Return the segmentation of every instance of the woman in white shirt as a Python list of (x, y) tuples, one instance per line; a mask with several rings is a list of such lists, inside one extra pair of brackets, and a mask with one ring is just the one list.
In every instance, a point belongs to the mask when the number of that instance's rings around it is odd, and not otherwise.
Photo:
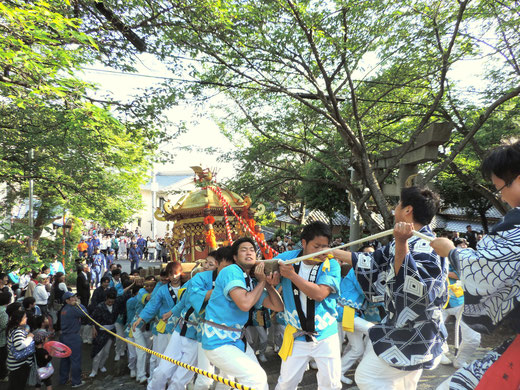
[(49, 279), (46, 274), (42, 274), (37, 277), (38, 284), (35, 287), (33, 295), (36, 301), (36, 305), (40, 308), (43, 316), (48, 316), (48, 307), (47, 307), (49, 295), (50, 295), (46, 287), (49, 283)]
[(154, 240), (155, 239), (149, 239), (147, 242), (148, 253), (148, 257), (150, 261), (154, 261), (155, 260), (155, 256), (156, 244)]

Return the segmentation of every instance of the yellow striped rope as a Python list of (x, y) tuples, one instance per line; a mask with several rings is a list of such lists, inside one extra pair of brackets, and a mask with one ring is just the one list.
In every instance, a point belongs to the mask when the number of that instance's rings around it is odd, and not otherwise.
[(108, 333), (125, 342), (150, 354), (160, 358), (169, 362), (176, 365), (219, 382), (236, 389), (241, 390), (256, 390), (252, 388), (219, 376), (196, 367), (187, 364), (151, 350), (136, 343), (121, 336), (120, 336), (104, 327), (93, 319), (88, 313), (83, 310), (79, 304), (76, 306), (94, 323)]

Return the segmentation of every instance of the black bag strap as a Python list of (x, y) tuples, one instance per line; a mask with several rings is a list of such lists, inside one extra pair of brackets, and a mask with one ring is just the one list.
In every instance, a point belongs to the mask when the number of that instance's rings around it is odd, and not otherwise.
[[(212, 274), (212, 286), (214, 289), (215, 285), (215, 281), (217, 277), (218, 273), (217, 270), (214, 270)], [(200, 314), (202, 315), (205, 311), (207, 305), (209, 301), (209, 299), (206, 301), (202, 303), (201, 309), (199, 313)]]
[(181, 336), (185, 336), (187, 331), (187, 327), (189, 318), (194, 311), (195, 309), (192, 307), (190, 307), (187, 311), (184, 317), (183, 317), (184, 319), (182, 327), (180, 334)]
[(178, 300), (177, 294), (176, 294), (174, 289), (170, 283), (168, 285), (168, 289), (171, 297), (175, 305), (177, 302), (177, 298)]
[[(293, 298), (302, 330), (306, 332), (315, 333), (315, 301), (307, 297), (307, 311), (307, 316), (303, 311), (300, 298), (300, 291), (297, 286), (292, 282), (292, 288)], [(315, 265), (311, 270), (308, 281), (315, 283), (317, 275), (319, 269), (319, 265)], [(301, 263), (296, 263), (294, 267), (296, 273), (299, 274)], [(312, 341), (312, 339), (309, 335), (305, 335), (306, 341)]]

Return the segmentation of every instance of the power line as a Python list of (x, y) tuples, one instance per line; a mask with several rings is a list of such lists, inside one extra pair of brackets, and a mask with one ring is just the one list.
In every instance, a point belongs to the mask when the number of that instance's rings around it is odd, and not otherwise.
[[(84, 70), (103, 73), (123, 75), (125, 76), (146, 78), (168, 80), (186, 83), (221, 86), (228, 87), (236, 87), (256, 90), (260, 90), (260, 88), (252, 87), (247, 87), (243, 85), (237, 85), (220, 83), (216, 82), (196, 80), (190, 80), (181, 78), (151, 75), (132, 72), (125, 72), (113, 70), (90, 68), (85, 66)], [(359, 83), (373, 84), (386, 85), (390, 86), (423, 89), (428, 89), (426, 86), (412, 86), (404, 84), (398, 84), (380, 81), (362, 80), (352, 80)], [(393, 104), (425, 105), (423, 103), (403, 102), (386, 101), (357, 98), (361, 101), (372, 102), (377, 102)], [(460, 90), (460, 92), (484, 95), (489, 93), (485, 91), (478, 91), (473, 89)], [(343, 101), (348, 99), (340, 99)]]

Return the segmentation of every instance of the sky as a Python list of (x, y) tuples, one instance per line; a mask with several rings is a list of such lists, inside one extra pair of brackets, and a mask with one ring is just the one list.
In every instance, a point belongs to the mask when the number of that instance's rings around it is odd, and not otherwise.
[[(197, 147), (202, 148), (215, 147), (225, 152), (233, 150), (233, 145), (225, 136), (221, 134), (216, 124), (208, 115), (202, 116), (197, 112), (200, 108), (195, 109), (187, 105), (180, 105), (165, 113), (169, 120), (175, 123), (182, 120), (187, 122), (188, 131), (175, 139), (170, 143), (161, 145), (160, 149), (175, 150), (175, 160), (170, 164), (158, 164), (153, 168), (157, 171), (183, 171), (190, 170), (189, 166), (198, 165), (203, 167), (216, 168), (218, 173), (217, 177), (219, 181), (232, 178), (236, 172), (232, 164), (217, 161), (219, 153), (210, 154), (176, 149), (182, 147)], [(82, 76), (84, 80), (98, 84), (100, 96), (110, 92), (116, 99), (125, 99), (130, 96), (139, 93), (139, 90), (161, 82), (163, 77), (179, 77), (172, 74), (158, 61), (148, 54), (139, 55), (140, 62), (135, 65), (139, 74), (124, 74), (99, 64), (85, 68)]]
[[(161, 164), (154, 167), (156, 171), (187, 171), (191, 165), (199, 165), (205, 168), (217, 168), (219, 181), (231, 178), (236, 174), (232, 163), (218, 162), (219, 153), (204, 153), (196, 151), (176, 150), (183, 147), (213, 147), (226, 152), (233, 150), (233, 145), (220, 131), (210, 115), (200, 115), (199, 108), (181, 104), (165, 113), (169, 120), (175, 123), (181, 120), (187, 123), (188, 131), (167, 144), (160, 145), (160, 149), (175, 150), (175, 160), (169, 164)], [(108, 93), (113, 94), (115, 98), (124, 100), (130, 96), (139, 93), (139, 90), (161, 82), (164, 77), (179, 77), (169, 72), (166, 67), (151, 55), (146, 53), (139, 55), (136, 65), (137, 74), (127, 73), (127, 74), (96, 64), (84, 69), (83, 79), (99, 84), (99, 94), (104, 95)], [(449, 76), (452, 80), (459, 80), (461, 89), (469, 91), (466, 96), (470, 99), (478, 99), (478, 95), (470, 91), (478, 88), (482, 83), (483, 62), (476, 60), (470, 61), (459, 61), (452, 66)], [(378, 63), (375, 54), (372, 59), (369, 54), (365, 59), (366, 69), (370, 68), (370, 63)], [(209, 114), (210, 104), (208, 102), (208, 111), (203, 114)], [(359, 78), (364, 77), (360, 73)]]

